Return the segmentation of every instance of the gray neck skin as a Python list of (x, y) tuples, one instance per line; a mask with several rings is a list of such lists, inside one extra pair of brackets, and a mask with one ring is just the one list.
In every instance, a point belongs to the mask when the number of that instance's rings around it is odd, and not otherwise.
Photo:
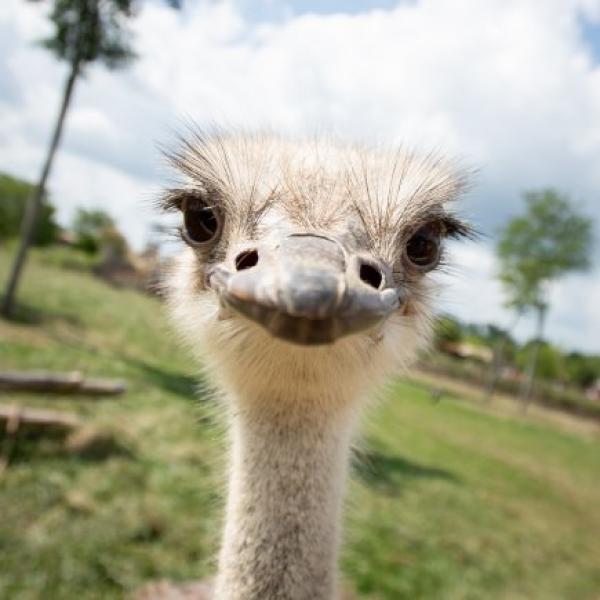
[(290, 412), (285, 410), (286, 401), (279, 404), (279, 414), (257, 408), (236, 412), (232, 419), (233, 444), (225, 529), (214, 600), (330, 600), (336, 597), (338, 529), (348, 459), (352, 421), (348, 410), (336, 412), (319, 410), (310, 402), (301, 415), (297, 405)]

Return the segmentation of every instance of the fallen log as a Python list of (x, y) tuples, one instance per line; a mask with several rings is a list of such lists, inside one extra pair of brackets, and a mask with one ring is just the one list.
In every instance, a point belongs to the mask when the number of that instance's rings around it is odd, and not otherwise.
[(16, 405), (0, 405), (0, 425), (4, 423), (3, 441), (0, 451), (0, 476), (7, 468), (18, 442), (20, 431), (25, 429), (44, 430), (50, 429), (64, 433), (79, 427), (82, 422), (77, 416), (71, 413), (34, 409), (29, 409)]
[(32, 372), (0, 372), (0, 391), (9, 391), (43, 393), (70, 394), (78, 394), (94, 396), (122, 394), (126, 389), (125, 383), (119, 381), (102, 379), (85, 379), (80, 372), (58, 373), (36, 371)]
[(70, 413), (39, 409), (33, 409), (12, 405), (0, 405), (0, 423), (4, 424), (6, 429), (6, 433), (11, 435), (21, 428), (40, 428), (38, 429), (52, 428), (62, 430), (70, 430), (80, 426), (82, 422), (77, 415)]

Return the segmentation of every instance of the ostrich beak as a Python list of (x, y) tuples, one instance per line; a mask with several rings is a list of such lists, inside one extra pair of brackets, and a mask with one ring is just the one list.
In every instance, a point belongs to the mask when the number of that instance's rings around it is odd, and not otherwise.
[(217, 291), (223, 303), (238, 313), (267, 329), (273, 336), (302, 345), (330, 344), (340, 337), (369, 329), (379, 324), (392, 312), (400, 307), (400, 292), (393, 284), (390, 270), (371, 257), (349, 255), (338, 241), (316, 234), (295, 234), (287, 237), (274, 247), (265, 247), (240, 253), (236, 260), (236, 271), (230, 270), (221, 265), (212, 269), (208, 276), (209, 285)]

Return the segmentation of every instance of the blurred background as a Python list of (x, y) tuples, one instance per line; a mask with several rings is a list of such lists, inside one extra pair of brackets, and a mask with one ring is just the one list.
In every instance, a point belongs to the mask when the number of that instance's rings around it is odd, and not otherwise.
[(152, 208), (158, 189), (173, 180), (160, 155), (190, 123), (271, 130), (291, 135), (333, 134), (342, 139), (442, 150), (474, 172), (471, 189), (457, 208), (482, 233), (477, 240), (450, 247), (450, 267), (440, 276), (434, 345), (409, 376), (398, 380), (369, 423), (352, 482), (342, 563), (344, 575), (361, 599), (600, 598), (600, 210), (600, 0), (304, 0), (3, 0), (0, 6), (0, 467), (0, 598), (122, 598), (150, 580), (192, 580), (214, 571), (222, 502), (223, 430), (212, 404), (197, 387), (197, 370), (171, 334), (155, 287), (160, 271), (179, 248), (169, 234), (169, 221)]

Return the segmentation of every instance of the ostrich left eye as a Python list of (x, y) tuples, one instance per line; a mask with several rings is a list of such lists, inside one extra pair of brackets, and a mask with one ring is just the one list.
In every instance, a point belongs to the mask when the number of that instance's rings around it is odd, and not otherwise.
[(440, 226), (436, 223), (430, 223), (423, 226), (414, 233), (407, 243), (405, 252), (407, 258), (412, 265), (420, 270), (430, 270), (437, 266), (440, 257), (441, 243), (441, 231)]
[(216, 240), (221, 230), (221, 221), (220, 216), (215, 208), (207, 205), (199, 198), (192, 197), (185, 198), (182, 204), (182, 209), (184, 217), (184, 232), (186, 237), (193, 245), (202, 246), (212, 242)]

